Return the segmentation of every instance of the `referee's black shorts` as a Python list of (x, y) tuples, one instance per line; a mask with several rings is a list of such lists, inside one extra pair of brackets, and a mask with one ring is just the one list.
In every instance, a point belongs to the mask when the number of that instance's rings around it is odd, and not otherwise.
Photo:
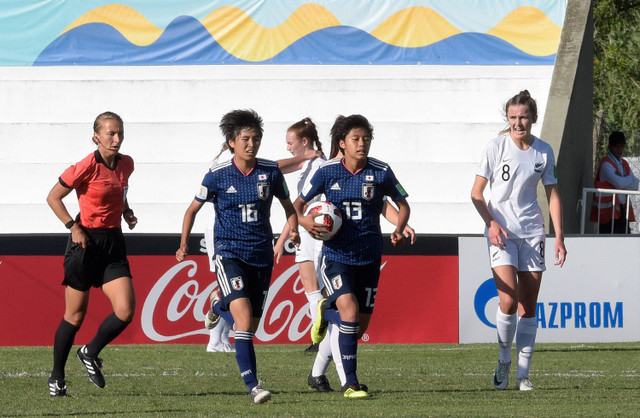
[(132, 277), (126, 254), (126, 246), (121, 228), (103, 229), (93, 229), (83, 228), (88, 237), (87, 245), (85, 249), (71, 240), (71, 234), (68, 240), (64, 261), (64, 279), (62, 284), (80, 291), (86, 291), (92, 287), (100, 287), (104, 284), (121, 277)]

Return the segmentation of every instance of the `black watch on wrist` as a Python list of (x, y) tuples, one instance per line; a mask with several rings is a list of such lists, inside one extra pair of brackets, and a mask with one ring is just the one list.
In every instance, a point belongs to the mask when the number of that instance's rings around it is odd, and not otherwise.
[(65, 223), (65, 227), (68, 229), (69, 229), (76, 223), (75, 220), (71, 219), (73, 220), (68, 221), (70, 222)]

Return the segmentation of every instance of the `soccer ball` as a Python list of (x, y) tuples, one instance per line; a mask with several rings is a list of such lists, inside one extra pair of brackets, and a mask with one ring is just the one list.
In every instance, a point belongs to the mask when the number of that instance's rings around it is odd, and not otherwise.
[(304, 215), (314, 214), (314, 222), (327, 226), (328, 231), (322, 234), (313, 236), (316, 239), (326, 241), (332, 239), (338, 232), (342, 224), (342, 216), (339, 209), (336, 206), (329, 202), (323, 201), (318, 201), (309, 205)]

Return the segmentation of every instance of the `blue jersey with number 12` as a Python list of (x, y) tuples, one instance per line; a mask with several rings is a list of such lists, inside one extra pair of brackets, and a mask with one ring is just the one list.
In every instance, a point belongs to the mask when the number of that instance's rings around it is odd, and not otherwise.
[(314, 196), (324, 193), (327, 200), (340, 209), (343, 220), (341, 229), (335, 237), (323, 243), (323, 255), (332, 260), (346, 264), (355, 265), (369, 264), (381, 257), (383, 245), (380, 224), (380, 217), (385, 195), (396, 201), (403, 200), (408, 196), (397, 180), (388, 164), (369, 157), (364, 168), (355, 173), (348, 170), (342, 160), (332, 160), (320, 167), (301, 193), (301, 198), (306, 202), (310, 201)]
[(273, 264), (273, 236), (270, 220), (271, 205), (274, 196), (280, 199), (290, 198), (284, 178), (276, 162), (257, 158), (255, 167), (246, 175), (236, 166), (234, 160), (228, 161), (212, 167), (203, 179), (200, 191), (195, 198), (199, 202), (213, 201), (215, 213), (214, 240), (215, 254), (228, 258), (238, 258), (250, 265), (261, 267)]

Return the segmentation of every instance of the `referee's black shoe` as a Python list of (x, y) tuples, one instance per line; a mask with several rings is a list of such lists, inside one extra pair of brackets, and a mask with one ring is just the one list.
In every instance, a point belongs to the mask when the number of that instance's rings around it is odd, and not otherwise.
[(105, 388), (105, 381), (102, 373), (100, 369), (102, 368), (102, 360), (97, 357), (93, 358), (86, 355), (86, 345), (78, 349), (77, 353), (77, 357), (85, 367), (89, 375), (90, 379), (97, 387), (101, 388)]
[(48, 384), (51, 397), (67, 397), (67, 386), (65, 380), (56, 380), (51, 377), (48, 378)]

